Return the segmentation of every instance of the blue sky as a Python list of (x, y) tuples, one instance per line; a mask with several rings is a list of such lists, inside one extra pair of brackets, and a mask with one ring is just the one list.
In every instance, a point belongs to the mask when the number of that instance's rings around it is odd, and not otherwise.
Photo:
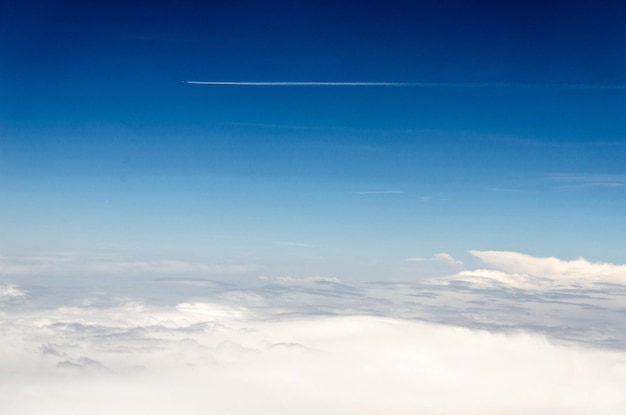
[[(623, 18), (626, 9), (617, 2), (556, 2), (500, 5), (446, 1), (409, 4), (322, 3), (295, 5), (284, 3), (136, 3), (129, 5), (28, 2), (3, 3), (0, 80), (0, 183), (2, 190), (0, 247), (9, 254), (20, 255), (60, 251), (117, 252), (126, 255), (266, 262), (278, 268), (281, 258), (298, 266), (298, 257), (320, 257), (316, 266), (330, 273), (340, 263), (342, 276), (357, 279), (363, 270), (349, 266), (375, 260), (391, 262), (445, 251), (461, 257), (470, 249), (509, 250), (541, 255), (620, 262), (626, 253), (624, 203), (626, 199), (626, 92)], [(345, 86), (265, 87), (190, 85), (185, 80), (488, 83), (486, 87)]]
[[(0, 394), (4, 411), (12, 415), (108, 413), (133, 414), (366, 414), (370, 413), (509, 414), (617, 414), (626, 406), (626, 320), (623, 309), (626, 292), (626, 28), (626, 7), (622, 1), (579, 1), (249, 2), (98, 2), (0, 0)], [(206, 85), (185, 82), (313, 82), (317, 85)], [(329, 86), (323, 82), (395, 84)]]

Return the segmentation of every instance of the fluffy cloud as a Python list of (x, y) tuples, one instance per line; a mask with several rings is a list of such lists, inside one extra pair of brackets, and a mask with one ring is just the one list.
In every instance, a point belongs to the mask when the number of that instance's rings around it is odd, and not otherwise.
[(525, 286), (532, 285), (542, 287), (549, 283), (584, 283), (605, 282), (626, 285), (626, 265), (616, 265), (608, 263), (592, 263), (583, 258), (569, 261), (563, 260), (553, 257), (539, 258), (515, 252), (499, 251), (468, 251), (473, 255), (479, 258), (482, 262), (508, 274), (488, 272), (474, 272), (486, 278), (493, 278), (500, 283)]
[(626, 357), (625, 353), (551, 344), (543, 337), (520, 332), (508, 335), (401, 319), (366, 316), (281, 318), (219, 303), (194, 302), (172, 307), (159, 307), (136, 303), (122, 303), (110, 308), (72, 307), (17, 313), (2, 323), (0, 392), (4, 398), (3, 410), (13, 415), (108, 413), (161, 415), (174, 413), (199, 414), (210, 412), (236, 414), (381, 414), (435, 413), (440, 414), (618, 414), (626, 404)]
[(545, 289), (553, 286), (552, 280), (545, 278), (531, 276), (515, 273), (509, 273), (498, 270), (486, 269), (479, 269), (475, 270), (465, 270), (458, 273), (451, 278), (452, 280), (466, 282), (478, 286), (487, 288), (492, 287), (496, 284), (516, 288), (529, 290), (530, 289)]
[(436, 260), (441, 261), (449, 264), (458, 265), (462, 265), (462, 261), (458, 260), (457, 260), (447, 253), (439, 253), (434, 256), (435, 261)]
[(24, 292), (13, 285), (0, 285), (0, 301), (13, 299), (22, 297), (26, 296)]
[(420, 289), (435, 295), (419, 297), (419, 312), (416, 317), (439, 322), (499, 331), (520, 328), (564, 340), (621, 348), (626, 347), (626, 321), (623, 317), (623, 299), (626, 294), (625, 266), (605, 263), (592, 263), (584, 259), (569, 261), (553, 258), (539, 258), (514, 252), (494, 251), (469, 251), (484, 262), (485, 267), (472, 270), (463, 270), (451, 276), (433, 279)]
[[(98, 259), (115, 266), (94, 271), (98, 261), (77, 254), (25, 259), (22, 265), (43, 264), (44, 269), (91, 270), (96, 278), (74, 286), (76, 279), (26, 277), (26, 270), (5, 274), (6, 285), (0, 285), (0, 368), (0, 396), (4, 396), (3, 411), (12, 415), (51, 414), (197, 414), (209, 412), (236, 414), (346, 413), (513, 414), (617, 414), (626, 404), (626, 320), (623, 316), (626, 285), (616, 284), (623, 266), (535, 257), (509, 252), (471, 251), (486, 264), (483, 269), (465, 270), (445, 279), (357, 282), (327, 277), (269, 277), (236, 283), (232, 276), (222, 282), (197, 275), (165, 277), (145, 264), (158, 264), (173, 272), (188, 263), (175, 261), (168, 269), (166, 261), (133, 261), (126, 267), (120, 259)], [(152, 278), (116, 279), (120, 287), (93, 284), (112, 269), (127, 274), (134, 268), (157, 275)], [(448, 268), (461, 266), (451, 256), (441, 253), (428, 261)], [(15, 258), (4, 258), (4, 264), (20, 265)]]

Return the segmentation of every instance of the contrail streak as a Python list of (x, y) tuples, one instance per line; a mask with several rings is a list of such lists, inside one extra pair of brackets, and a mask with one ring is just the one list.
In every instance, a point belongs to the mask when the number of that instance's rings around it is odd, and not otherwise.
[(184, 82), (190, 84), (213, 85), (249, 86), (407, 86), (410, 84), (393, 82), (247, 82), (215, 81), (186, 81)]
[(570, 84), (548, 83), (544, 84), (538, 83), (500, 83), (488, 82), (478, 83), (472, 82), (468, 83), (442, 82), (288, 82), (251, 82), (229, 81), (185, 81), (183, 83), (201, 85), (245, 86), (349, 86), (396, 87), (450, 88), (495, 88), (518, 89), (596, 89), (619, 90), (626, 89), (626, 85), (618, 84)]

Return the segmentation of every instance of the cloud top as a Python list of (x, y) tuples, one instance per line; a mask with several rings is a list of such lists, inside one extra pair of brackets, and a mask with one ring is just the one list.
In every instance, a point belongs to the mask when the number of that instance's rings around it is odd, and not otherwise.
[[(449, 277), (430, 280), (353, 282), (334, 277), (302, 275), (256, 278), (256, 285), (241, 286), (188, 277), (129, 278), (123, 282), (141, 295), (133, 298), (109, 295), (90, 286), (61, 289), (62, 302), (47, 302), (55, 290), (41, 285), (42, 278), (27, 278), (18, 273), (8, 274), (23, 282), (37, 280), (33, 285), (0, 284), (0, 368), (0, 396), (6, 397), (2, 409), (10, 415), (107, 413), (164, 415), (173, 413), (286, 414), (422, 414), (617, 414), (626, 404), (626, 322), (623, 317), (625, 285), (598, 283), (620, 280), (624, 266), (577, 259), (572, 261), (536, 257), (507, 251), (471, 251), (485, 266), (480, 269), (465, 269)], [(102, 263), (104, 259), (88, 262), (82, 255), (31, 258), (27, 264), (51, 262), (57, 270), (80, 263)], [(424, 261), (456, 271), (464, 266), (450, 254), (440, 253)], [(168, 293), (160, 300), (141, 300), (149, 288)]]
[(626, 403), (626, 357), (623, 353), (554, 345), (542, 337), (521, 332), (508, 335), (408, 320), (367, 316), (275, 318), (240, 307), (198, 302), (181, 304), (174, 308), (125, 303), (109, 308), (68, 307), (16, 315), (11, 323), (2, 322), (0, 365), (6, 369), (0, 379), (4, 410), (13, 415), (94, 413), (129, 413), (139, 415), (226, 413), (233, 414), (381, 414), (427, 413), (448, 414), (617, 414)]
[(609, 263), (597, 262), (593, 263), (581, 257), (574, 260), (564, 260), (553, 257), (535, 257), (521, 253), (505, 251), (481, 251), (471, 250), (470, 253), (486, 264), (504, 272), (515, 275), (525, 275), (547, 279), (555, 283), (582, 283), (607, 282), (626, 285), (626, 265), (617, 265)]

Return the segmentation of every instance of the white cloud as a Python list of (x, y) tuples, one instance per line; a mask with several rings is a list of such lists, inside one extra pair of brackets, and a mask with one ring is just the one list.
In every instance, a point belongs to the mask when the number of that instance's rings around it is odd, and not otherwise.
[[(566, 261), (555, 258), (538, 258), (513, 252), (470, 251), (485, 263), (481, 269), (461, 271), (438, 285), (416, 279), (412, 281), (342, 282), (333, 277), (262, 277), (247, 287), (209, 281), (193, 275), (124, 280), (143, 296), (146, 289), (176, 293), (155, 305), (96, 293), (92, 300), (85, 287), (62, 291), (62, 306), (43, 306), (56, 290), (37, 277), (36, 285), (0, 285), (0, 367), (0, 394), (3, 398), (3, 411), (11, 415), (109, 413), (141, 415), (225, 413), (234, 414), (424, 414), (618, 414), (626, 404), (626, 321), (623, 316), (625, 285), (595, 285), (589, 290), (583, 282), (616, 282), (625, 266), (577, 260)], [(131, 261), (69, 253), (39, 257), (1, 257), (0, 264), (25, 267), (12, 272), (16, 281), (34, 281), (20, 276), (34, 270), (87, 270), (98, 275), (114, 272), (160, 273), (154, 267), (172, 272), (210, 272), (211, 264), (176, 261)], [(427, 259), (429, 266), (449, 269), (461, 263), (449, 254), (441, 253)]]
[(457, 260), (447, 253), (439, 253), (434, 256), (435, 260), (443, 262), (454, 265), (462, 265), (462, 261), (458, 260)]
[(555, 345), (540, 336), (522, 333), (507, 335), (400, 319), (373, 317), (305, 317), (277, 319), (242, 308), (213, 303), (191, 302), (174, 307), (158, 307), (126, 302), (107, 309), (76, 307), (18, 313), (0, 323), (3, 335), (0, 339), (0, 394), (3, 398), (3, 410), (11, 415), (109, 413), (141, 415), (226, 413), (233, 414), (410, 414), (420, 413), (453, 414), (618, 414), (626, 404), (626, 356), (623, 352)]
[(435, 261), (452, 265), (463, 265), (462, 261), (453, 258), (450, 254), (446, 253), (436, 253), (432, 258), (414, 257), (410, 257), (405, 259), (405, 261), (410, 262)]
[(317, 276), (298, 278), (287, 276), (285, 277), (275, 277), (275, 281), (282, 283), (299, 283), (320, 282), (324, 282), (339, 283), (342, 281), (336, 277), (321, 276)]
[(410, 258), (406, 258), (405, 261), (410, 262), (417, 262), (426, 261), (427, 259), (428, 258), (418, 257), (408, 257)]
[(600, 262), (592, 263), (583, 258), (568, 261), (552, 257), (541, 258), (515, 252), (501, 251), (476, 251), (468, 251), (488, 265), (505, 272), (516, 275), (537, 277), (549, 280), (555, 283), (582, 283), (607, 282), (626, 285), (626, 265), (618, 265)]
[(15, 298), (24, 297), (25, 293), (24, 292), (13, 285), (0, 285), (0, 301), (13, 299)]
[(533, 277), (516, 273), (512, 274), (497, 270), (483, 269), (475, 270), (464, 270), (453, 276), (452, 280), (470, 283), (482, 287), (492, 287), (496, 284), (522, 289), (532, 289), (549, 288), (553, 285), (551, 280), (545, 278)]

